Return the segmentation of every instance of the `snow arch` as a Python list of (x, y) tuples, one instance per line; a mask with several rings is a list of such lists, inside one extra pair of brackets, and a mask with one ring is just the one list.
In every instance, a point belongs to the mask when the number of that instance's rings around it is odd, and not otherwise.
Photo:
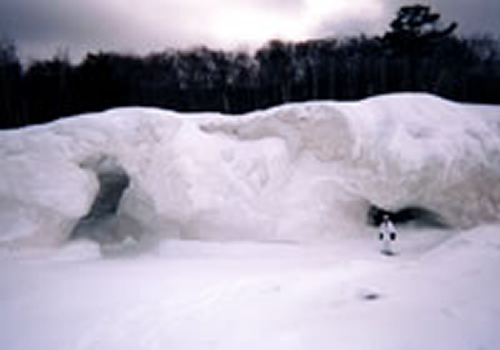
[[(367, 216), (371, 206), (423, 221), (436, 220), (456, 228), (467, 228), (500, 220), (500, 107), (458, 104), (425, 94), (394, 94), (351, 103), (315, 102), (283, 106), (238, 117), (230, 117), (212, 114), (184, 115), (153, 109), (128, 108), (72, 118), (41, 126), (0, 132), (0, 243), (26, 241), (52, 245), (80, 235), (78, 221), (85, 217), (103, 229), (108, 221), (131, 227), (142, 237), (174, 237), (203, 239), (322, 240), (367, 229)], [(91, 209), (107, 187), (99, 184), (99, 176), (113, 178), (110, 188), (122, 188), (104, 199), (111, 214), (97, 220)], [(98, 159), (91, 167), (80, 166), (89, 159)], [(118, 240), (125, 233), (119, 229)]]

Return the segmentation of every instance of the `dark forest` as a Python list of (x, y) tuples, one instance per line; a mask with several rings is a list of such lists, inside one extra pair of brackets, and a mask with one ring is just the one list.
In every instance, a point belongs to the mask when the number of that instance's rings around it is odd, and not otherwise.
[(90, 53), (77, 65), (62, 55), (46, 60), (35, 61), (23, 67), (13, 42), (5, 39), (0, 45), (0, 128), (11, 128), (51, 121), (65, 116), (123, 106), (152, 106), (181, 111), (213, 111), (236, 114), (294, 101), (319, 100), (354, 100), (385, 93), (405, 91), (429, 92), (455, 101), (495, 104), (500, 103), (500, 46), (498, 41), (488, 36), (464, 37), (456, 35), (457, 23), (442, 24), (439, 14), (433, 13), (429, 7), (417, 5), (400, 8), (389, 28), (383, 36), (362, 36), (347, 38), (328, 38), (298, 42), (271, 41), (253, 53), (224, 51), (201, 47), (184, 50), (171, 49), (142, 56), (109, 52)]

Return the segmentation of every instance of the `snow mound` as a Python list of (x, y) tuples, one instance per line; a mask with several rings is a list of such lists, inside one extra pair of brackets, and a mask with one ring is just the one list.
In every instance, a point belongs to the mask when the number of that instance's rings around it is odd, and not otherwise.
[(55, 245), (73, 238), (88, 238), (103, 243), (160, 238), (273, 240), (278, 241), (324, 241), (366, 229), (370, 211), (376, 208), (397, 212), (411, 207), (432, 215), (445, 225), (458, 228), (467, 228), (499, 220), (500, 213), (500, 107), (458, 104), (425, 94), (393, 94), (368, 99), (358, 102), (315, 102), (286, 105), (237, 117), (212, 114), (187, 115), (154, 109), (124, 108), (69, 118), (45, 125), (0, 132), (0, 245)]

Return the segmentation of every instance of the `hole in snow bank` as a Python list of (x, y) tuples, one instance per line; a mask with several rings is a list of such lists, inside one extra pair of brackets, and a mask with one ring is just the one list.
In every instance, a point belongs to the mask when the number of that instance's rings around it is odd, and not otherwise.
[(360, 296), (362, 300), (370, 301), (374, 301), (379, 299), (381, 297), (380, 294), (372, 292), (371, 292), (364, 294)]
[(362, 300), (365, 301), (374, 301), (379, 300), (382, 296), (379, 292), (368, 289), (362, 288), (364, 289), (360, 289), (357, 293), (357, 297)]
[(130, 180), (127, 174), (120, 168), (116, 168), (102, 173), (97, 174), (100, 187), (98, 194), (93, 204), (89, 213), (82, 219), (87, 220), (98, 220), (110, 216), (115, 215), (117, 211), (124, 192), (129, 185)]
[(448, 226), (441, 217), (440, 215), (428, 209), (416, 206), (408, 207), (392, 212), (378, 207), (374, 205), (371, 205), (367, 214), (368, 223), (373, 226), (379, 226), (384, 215), (389, 215), (390, 219), (396, 224), (403, 225), (410, 225), (415, 227), (430, 228), (447, 228)]
[(73, 231), (71, 237), (73, 239), (87, 238), (98, 242), (102, 244), (120, 242), (125, 238), (124, 234), (120, 228), (124, 226), (122, 222), (124, 218), (120, 218), (117, 214), (121, 200), (125, 191), (128, 187), (130, 183), (130, 179), (128, 175), (125, 171), (117, 162), (110, 158), (105, 157), (95, 162), (88, 162), (91, 163), (82, 165), (95, 171), (99, 184), (99, 191), (87, 215), (80, 219)]

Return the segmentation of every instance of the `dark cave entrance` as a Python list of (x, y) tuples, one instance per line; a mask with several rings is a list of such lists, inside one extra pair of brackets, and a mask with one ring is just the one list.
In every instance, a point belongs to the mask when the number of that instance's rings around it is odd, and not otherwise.
[(117, 242), (121, 241), (123, 238), (120, 232), (118, 210), (123, 196), (130, 183), (130, 178), (123, 168), (115, 162), (105, 157), (93, 166), (86, 166), (94, 171), (99, 183), (99, 189), (95, 199), (88, 213), (79, 220), (72, 233), (69, 239), (90, 239), (102, 244)]
[(393, 223), (397, 225), (411, 226), (419, 228), (436, 228), (445, 229), (449, 227), (439, 214), (424, 207), (414, 206), (405, 207), (396, 211), (390, 211), (371, 204), (367, 214), (367, 221), (370, 226), (379, 226), (384, 215), (388, 215)]

